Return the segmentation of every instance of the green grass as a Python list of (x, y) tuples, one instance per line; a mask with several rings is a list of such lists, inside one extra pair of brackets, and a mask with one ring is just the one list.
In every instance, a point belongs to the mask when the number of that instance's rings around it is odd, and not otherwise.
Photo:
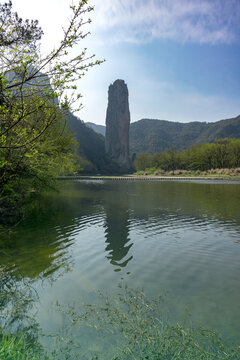
[(188, 171), (182, 170), (168, 171), (164, 171), (160, 169), (154, 168), (147, 168), (146, 170), (142, 171), (138, 171), (133, 174), (135, 176), (140, 176), (142, 175), (147, 176), (174, 177), (183, 177), (183, 178), (188, 177), (192, 177), (213, 178), (229, 178), (238, 179), (240, 178), (240, 174), (239, 173), (235, 174), (230, 172), (231, 173), (225, 173), (217, 172), (213, 173), (209, 171), (202, 172), (198, 171)]
[[(33, 348), (32, 344), (25, 341), (22, 336), (13, 335), (9, 334), (2, 334), (1, 336), (0, 347), (0, 359), (7, 360), (35, 360), (40, 359), (41, 355), (36, 349), (35, 346)], [(47, 360), (46, 356), (44, 358)]]

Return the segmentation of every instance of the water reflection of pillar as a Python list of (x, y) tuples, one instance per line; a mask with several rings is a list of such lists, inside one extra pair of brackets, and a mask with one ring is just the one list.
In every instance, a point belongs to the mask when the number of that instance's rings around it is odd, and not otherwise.
[[(115, 201), (113, 203), (110, 198), (105, 207), (106, 212), (105, 233), (107, 245), (105, 249), (108, 253), (107, 257), (112, 265), (118, 266), (121, 268), (126, 267), (129, 262), (134, 256), (127, 257), (130, 248), (132, 247), (133, 243), (128, 244), (130, 240), (129, 235), (129, 227), (130, 223), (129, 219), (128, 202), (128, 197), (127, 193), (123, 194), (122, 191), (117, 198), (113, 197)], [(120, 271), (119, 267), (116, 271)]]

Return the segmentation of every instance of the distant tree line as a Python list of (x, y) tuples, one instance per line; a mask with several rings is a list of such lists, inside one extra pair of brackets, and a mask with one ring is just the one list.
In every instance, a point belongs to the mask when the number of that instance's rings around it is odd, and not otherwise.
[(172, 149), (162, 152), (156, 153), (152, 155), (147, 153), (141, 153), (136, 156), (134, 163), (136, 170), (145, 170), (153, 167), (167, 171), (173, 171), (178, 169), (206, 171), (211, 169), (234, 168), (240, 167), (240, 139), (233, 139), (225, 138), (216, 140), (214, 143), (204, 143), (206, 144), (192, 146), (182, 151), (176, 151)]

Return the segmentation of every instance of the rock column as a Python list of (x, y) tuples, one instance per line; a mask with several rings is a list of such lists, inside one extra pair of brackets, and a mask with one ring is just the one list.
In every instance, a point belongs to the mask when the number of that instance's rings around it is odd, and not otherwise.
[(108, 103), (106, 119), (106, 129), (105, 142), (106, 152), (111, 158), (116, 160), (122, 165), (129, 168), (130, 164), (129, 157), (129, 135), (130, 115), (128, 97), (128, 90), (127, 86), (123, 80), (117, 80), (109, 86), (108, 95)]

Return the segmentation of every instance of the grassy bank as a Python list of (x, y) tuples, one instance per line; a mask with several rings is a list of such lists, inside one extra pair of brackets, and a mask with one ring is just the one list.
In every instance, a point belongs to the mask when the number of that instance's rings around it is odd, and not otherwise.
[(184, 170), (175, 170), (167, 171), (153, 167), (152, 168), (148, 168), (145, 170), (138, 171), (133, 175), (150, 176), (168, 176), (189, 177), (214, 177), (225, 178), (223, 177), (230, 178), (228, 177), (236, 178), (240, 178), (240, 168), (234, 168), (230, 169), (226, 168), (222, 169), (212, 169), (204, 171), (196, 170), (198, 171)]

